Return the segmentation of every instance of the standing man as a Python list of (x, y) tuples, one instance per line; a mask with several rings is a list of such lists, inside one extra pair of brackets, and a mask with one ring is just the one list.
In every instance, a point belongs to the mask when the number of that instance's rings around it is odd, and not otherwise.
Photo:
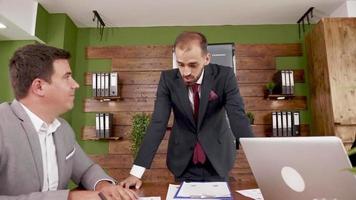
[[(149, 168), (159, 145), (164, 136), (172, 108), (174, 115), (174, 122), (169, 140), (167, 156), (167, 167), (174, 175), (177, 181), (227, 181), (229, 171), (233, 167), (236, 155), (236, 139), (253, 136), (249, 122), (245, 114), (243, 101), (240, 95), (233, 68), (210, 64), (210, 55), (207, 50), (207, 40), (203, 34), (196, 32), (183, 32), (176, 39), (174, 46), (178, 68), (162, 72), (159, 82), (154, 110), (151, 121), (129, 176), (120, 184), (126, 187), (134, 186), (138, 189), (142, 183), (141, 178), (146, 168)], [(226, 119), (225, 110), (230, 121), (231, 129)]]
[[(75, 140), (75, 135), (69, 124), (59, 116), (72, 108), (76, 90), (79, 86), (72, 76), (68, 60), (71, 56), (65, 50), (38, 44), (26, 46), (16, 51), (10, 61), (9, 69), (11, 82), (16, 99), (9, 103), (0, 103), (0, 199), (42, 200), (68, 200), (83, 199), (87, 200), (114, 199), (137, 199), (137, 195), (130, 190), (114, 185), (114, 180), (110, 177), (96, 164), (89, 159)], [(68, 191), (67, 187), (70, 179), (90, 191)]]

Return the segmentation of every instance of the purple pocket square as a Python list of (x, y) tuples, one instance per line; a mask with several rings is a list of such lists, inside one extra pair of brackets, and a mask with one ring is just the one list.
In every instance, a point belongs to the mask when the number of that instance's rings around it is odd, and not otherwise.
[(218, 97), (218, 96), (212, 89), (209, 94), (208, 99), (210, 101), (216, 100)]

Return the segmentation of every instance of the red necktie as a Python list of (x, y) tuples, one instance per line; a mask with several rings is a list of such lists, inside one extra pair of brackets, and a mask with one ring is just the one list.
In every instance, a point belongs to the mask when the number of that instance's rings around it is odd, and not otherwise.
[[(193, 156), (193, 163), (195, 164), (200, 163), (204, 164), (206, 159), (206, 157), (203, 149), (201, 145), (198, 140), (195, 146)], [(198, 121), (199, 107), (199, 84), (195, 84), (193, 85), (192, 86), (193, 95), (194, 105), (194, 109), (193, 116), (197, 125)]]

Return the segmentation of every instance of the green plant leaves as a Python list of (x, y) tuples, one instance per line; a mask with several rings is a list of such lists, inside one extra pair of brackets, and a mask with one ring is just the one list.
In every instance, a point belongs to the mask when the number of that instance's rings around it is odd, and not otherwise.
[(134, 115), (132, 119), (132, 125), (131, 138), (132, 142), (131, 146), (131, 150), (135, 158), (136, 156), (143, 139), (145, 133), (150, 122), (150, 116), (147, 114), (143, 113), (139, 113), (139, 114)]

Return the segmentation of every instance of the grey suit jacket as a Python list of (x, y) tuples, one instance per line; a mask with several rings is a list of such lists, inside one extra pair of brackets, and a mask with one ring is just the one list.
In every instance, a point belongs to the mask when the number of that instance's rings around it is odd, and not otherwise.
[[(180, 176), (183, 172), (191, 160), (195, 144), (199, 140), (208, 158), (219, 175), (225, 178), (233, 166), (236, 155), (236, 138), (253, 136), (249, 122), (245, 114), (243, 101), (239, 93), (236, 78), (232, 68), (211, 64), (205, 67), (204, 75), (201, 90), (198, 123), (194, 123), (193, 112), (188, 96), (188, 90), (183, 81), (178, 69), (163, 71), (160, 78), (154, 110), (151, 121), (138, 154), (135, 160), (135, 164), (143, 167), (150, 168), (155, 153), (160, 143), (164, 136), (171, 110), (173, 109), (174, 117), (174, 121), (171, 134), (169, 140), (167, 156), (167, 165), (171, 172), (176, 176)], [(230, 123), (229, 127), (225, 112), (226, 110)]]
[(74, 133), (69, 124), (64, 120), (59, 118), (61, 125), (53, 135), (56, 148), (59, 178), (58, 190), (49, 192), (41, 192), (43, 184), (43, 169), (40, 143), (39, 138), (30, 119), (18, 101), (14, 100), (11, 104), (7, 103), (0, 104), (0, 199), (59, 199), (63, 200), (68, 198), (68, 193), (67, 186), (71, 178), (77, 184), (81, 184), (84, 188), (92, 190), (96, 182), (101, 179), (106, 179), (113, 180), (98, 165), (93, 163), (83, 151), (76, 141)]

